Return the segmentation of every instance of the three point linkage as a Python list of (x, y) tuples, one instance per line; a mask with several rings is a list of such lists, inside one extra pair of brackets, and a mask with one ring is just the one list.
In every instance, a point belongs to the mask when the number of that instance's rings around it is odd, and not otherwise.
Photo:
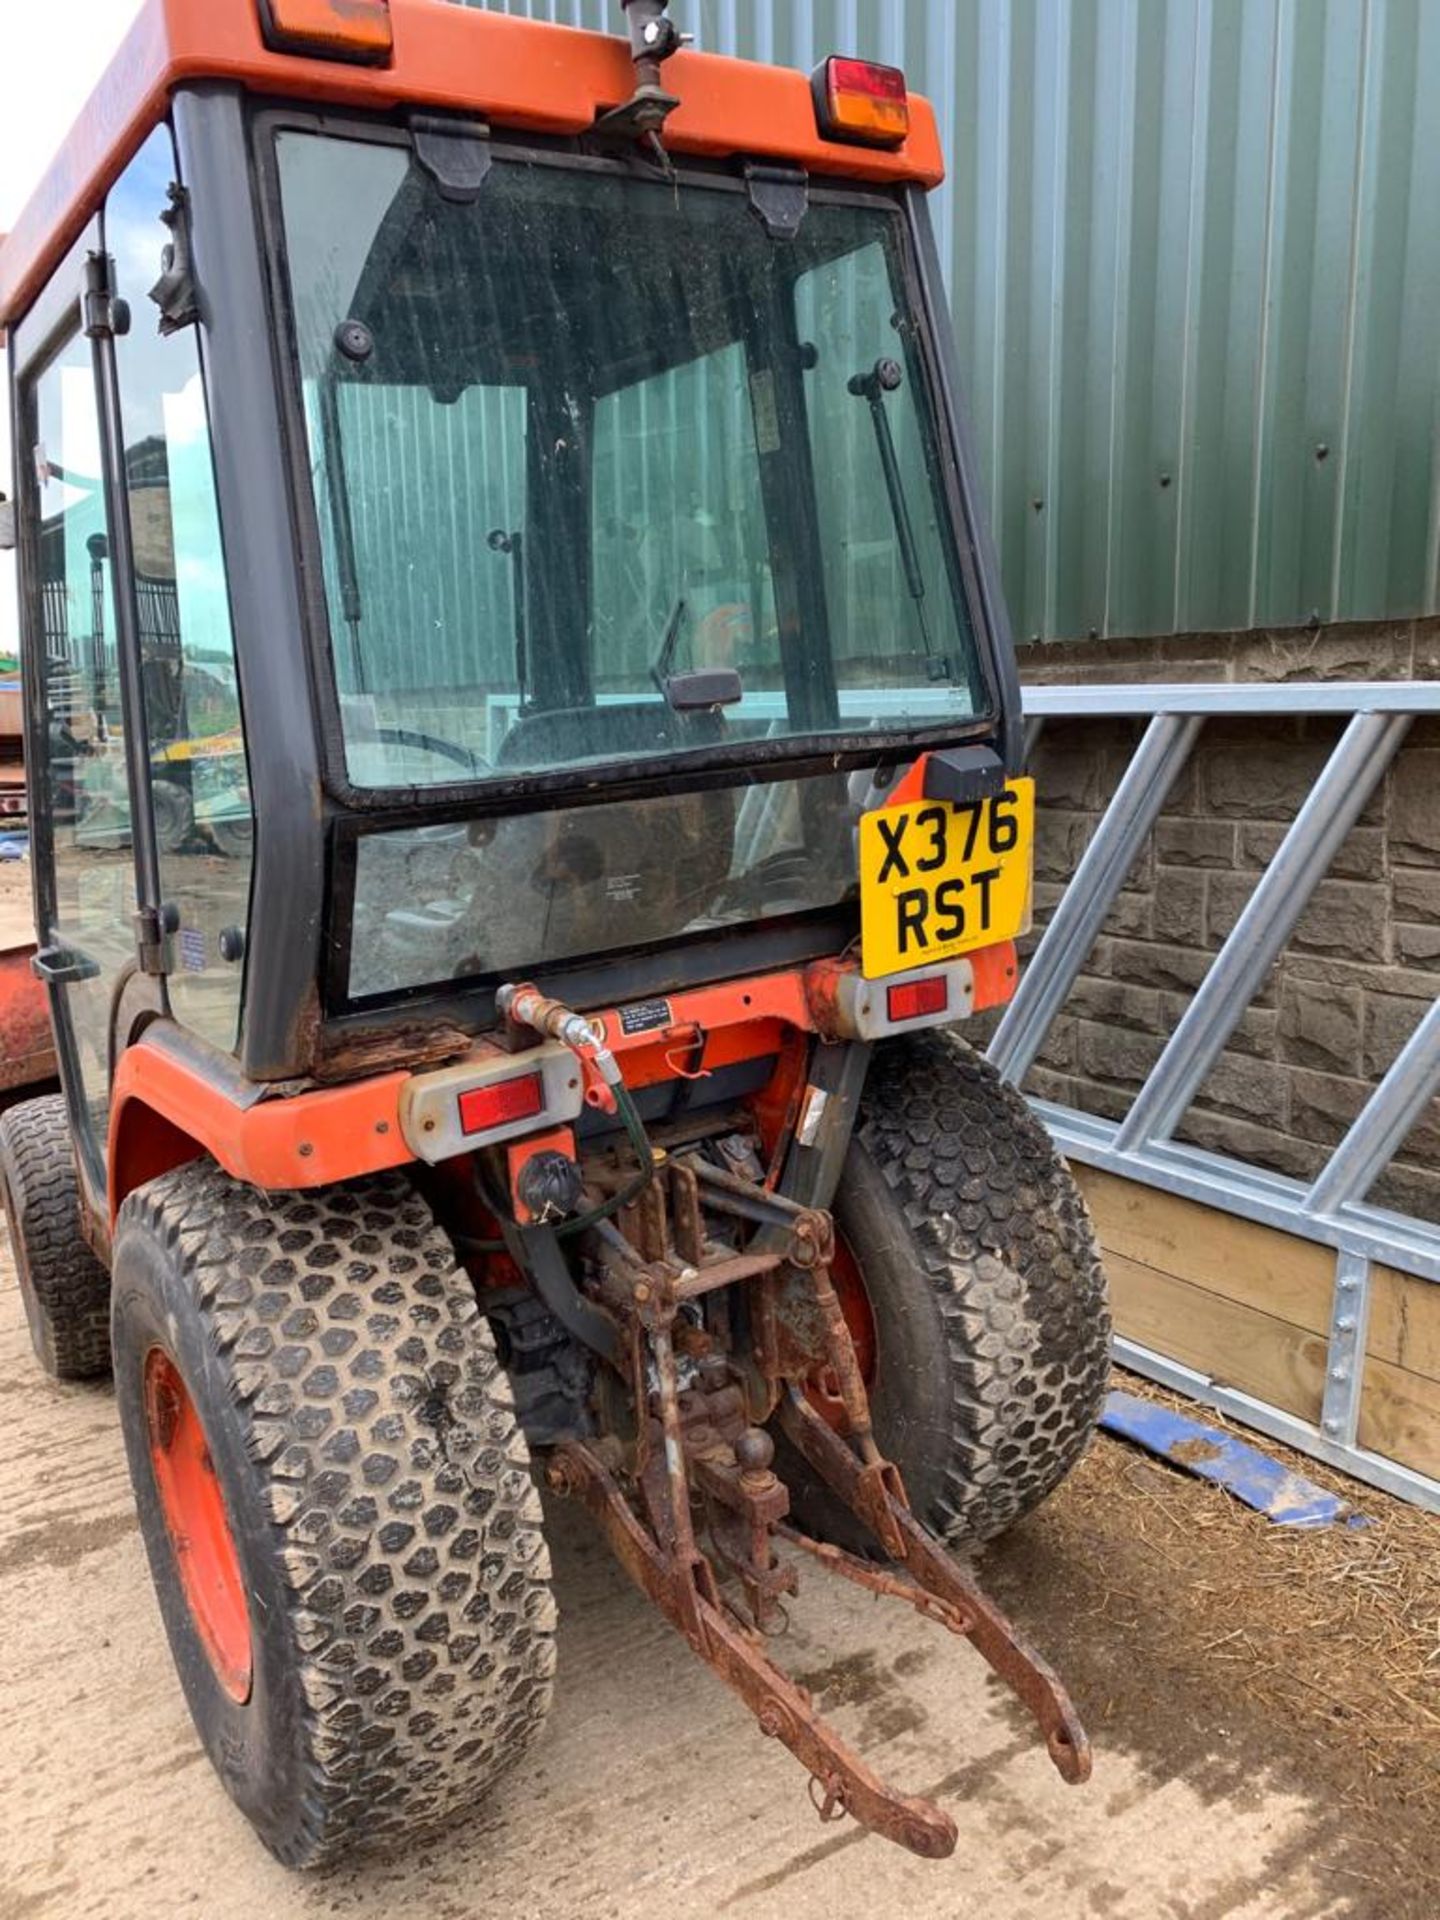
[[(697, 1153), (673, 1157), (637, 1199), (586, 1237), (592, 1301), (615, 1319), (628, 1360), (630, 1424), (618, 1421), (599, 1440), (565, 1440), (550, 1456), (546, 1478), (554, 1491), (583, 1499), (631, 1579), (754, 1713), (762, 1732), (786, 1744), (812, 1775), (811, 1794), (823, 1819), (848, 1813), (874, 1831), (925, 1857), (944, 1857), (956, 1847), (955, 1822), (933, 1803), (902, 1794), (878, 1777), (817, 1712), (808, 1694), (769, 1658), (764, 1638), (785, 1620), (784, 1599), (797, 1592), (797, 1567), (775, 1551), (781, 1540), (813, 1562), (876, 1593), (896, 1598), (971, 1643), (1034, 1716), (1061, 1777), (1079, 1783), (1090, 1774), (1090, 1744), (1056, 1675), (912, 1512), (899, 1473), (879, 1452), (855, 1346), (830, 1274), (835, 1242), (831, 1219)], [(855, 1516), (896, 1571), (808, 1535), (790, 1520), (790, 1492), (775, 1470), (774, 1428)], [(815, 1410), (806, 1387), (820, 1376), (833, 1385), (834, 1423)], [(724, 1240), (706, 1238), (707, 1211), (735, 1229)]]

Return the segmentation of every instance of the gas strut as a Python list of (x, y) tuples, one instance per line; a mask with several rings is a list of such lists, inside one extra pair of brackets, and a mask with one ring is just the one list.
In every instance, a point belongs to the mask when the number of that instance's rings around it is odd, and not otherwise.
[(937, 657), (928, 623), (925, 585), (911, 518), (883, 395), (899, 389), (904, 373), (898, 360), (881, 356), (868, 372), (857, 374), (848, 381), (848, 391), (868, 402), (908, 591), (915, 608), (923, 646), (932, 677), (942, 676), (945, 662)]

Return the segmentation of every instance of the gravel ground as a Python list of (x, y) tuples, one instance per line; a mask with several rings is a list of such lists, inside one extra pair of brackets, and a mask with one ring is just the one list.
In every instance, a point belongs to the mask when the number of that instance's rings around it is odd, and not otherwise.
[[(0, 1464), (0, 1694), (7, 1716), (0, 1752), (0, 1920), (126, 1920), (192, 1912), (217, 1920), (327, 1916), (629, 1920), (631, 1916), (901, 1916), (917, 1920), (1426, 1920), (1440, 1909), (1430, 1871), (1435, 1843), (1407, 1722), (1387, 1773), (1387, 1748), (1355, 1740), (1305, 1688), (1263, 1687), (1289, 1643), (1263, 1626), (1248, 1634), (1247, 1556), (1274, 1555), (1273, 1532), (1217, 1495), (1104, 1439), (1063, 1492), (989, 1557), (983, 1573), (1056, 1659), (1092, 1728), (1098, 1760), (1088, 1788), (1065, 1788), (977, 1657), (902, 1609), (810, 1575), (781, 1655), (873, 1761), (903, 1785), (935, 1794), (958, 1819), (961, 1845), (951, 1862), (923, 1863), (849, 1826), (820, 1828), (806, 1800), (803, 1776), (632, 1591), (573, 1509), (552, 1509), (562, 1626), (558, 1708), (535, 1754), (469, 1822), (393, 1861), (367, 1860), (319, 1879), (291, 1878), (263, 1853), (210, 1776), (174, 1681), (139, 1544), (110, 1390), (54, 1387), (31, 1359), (8, 1253), (0, 1253), (0, 1383), (8, 1437)], [(1324, 1580), (1359, 1537), (1330, 1534), (1283, 1561), (1296, 1580)], [(1234, 1573), (1222, 1626), (1210, 1597)]]

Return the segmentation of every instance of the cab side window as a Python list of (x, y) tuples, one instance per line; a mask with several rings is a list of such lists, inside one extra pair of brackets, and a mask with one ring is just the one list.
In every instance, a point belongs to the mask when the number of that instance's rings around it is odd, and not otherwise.
[(238, 683), (197, 332), (176, 305), (160, 306), (163, 249), (174, 239), (161, 214), (172, 210), (177, 168), (170, 130), (163, 125), (151, 136), (107, 199), (103, 234), (132, 323), (117, 345), (128, 510), (134, 550), (149, 758), (163, 898), (179, 911), (169, 995), (176, 1018), (228, 1051), (236, 1042), (241, 999), (243, 938), (250, 889), (253, 826)]
[(30, 775), (44, 799), (53, 851), (53, 906), (39, 932), (41, 946), (62, 953), (70, 969), (67, 1008), (80, 1096), (89, 1122), (81, 1131), (89, 1154), (105, 1135), (109, 1101), (110, 1008), (115, 982), (133, 961), (135, 904), (126, 739), (121, 706), (114, 595), (102, 480), (101, 438), (90, 344), (75, 334), (34, 379), (32, 418), (37, 520), (37, 589), (25, 641), (42, 693), (46, 724)]

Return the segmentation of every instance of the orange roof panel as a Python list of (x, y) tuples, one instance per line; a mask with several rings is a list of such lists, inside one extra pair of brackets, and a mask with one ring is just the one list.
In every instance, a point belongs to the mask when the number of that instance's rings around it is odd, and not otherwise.
[[(562, 135), (583, 133), (603, 111), (629, 98), (634, 82), (627, 42), (619, 38), (428, 0), (391, 0), (396, 55), (386, 68), (272, 53), (262, 43), (255, 0), (147, 0), (77, 124), (0, 250), (0, 324), (18, 319), (81, 230), (104, 192), (164, 112), (171, 91), (185, 81), (222, 80), (277, 97), (385, 111), (407, 104), (483, 117), (498, 126)], [(741, 153), (859, 179), (938, 185), (944, 170), (933, 113), (925, 101), (912, 95), (909, 136), (895, 152), (844, 145), (820, 137), (807, 76), (792, 70), (684, 50), (665, 65), (665, 83), (683, 102), (666, 123), (665, 144), (673, 152), (720, 157)]]

